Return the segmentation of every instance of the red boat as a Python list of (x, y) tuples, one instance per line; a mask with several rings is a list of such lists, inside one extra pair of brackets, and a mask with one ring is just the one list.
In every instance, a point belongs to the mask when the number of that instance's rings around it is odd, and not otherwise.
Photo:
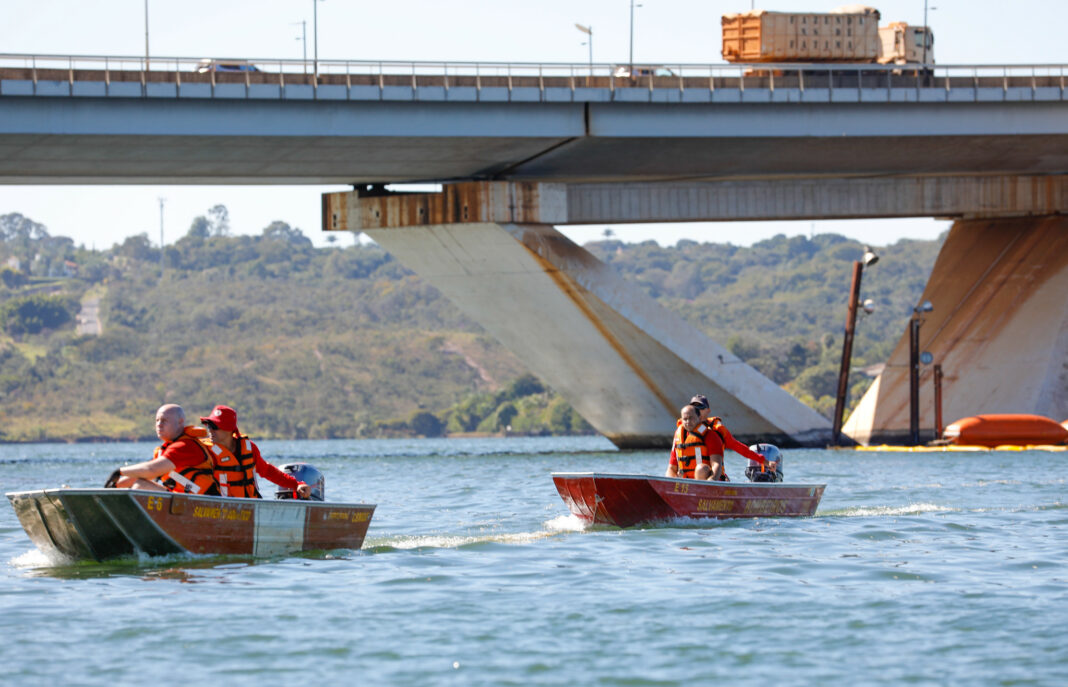
[(583, 473), (553, 473), (553, 479), (558, 491), (572, 513), (586, 522), (626, 527), (641, 523), (686, 518), (712, 518), (801, 517), (813, 515), (822, 497), (826, 485), (806, 484), (784, 484), (780, 482), (721, 482), (636, 475)]
[(105, 559), (142, 554), (153, 556), (173, 554), (233, 554), (266, 557), (308, 550), (360, 549), (376, 506), (305, 500), (272, 500), (189, 495), (168, 492), (99, 488), (63, 488), (7, 493), (20, 522), (35, 545), (44, 552), (54, 551), (74, 559)]

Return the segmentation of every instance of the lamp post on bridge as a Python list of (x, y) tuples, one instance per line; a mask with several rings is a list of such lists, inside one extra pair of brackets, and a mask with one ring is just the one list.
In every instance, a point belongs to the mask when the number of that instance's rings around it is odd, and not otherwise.
[[(834, 445), (840, 445), (841, 431), (845, 404), (848, 391), (848, 381), (860, 290), (863, 268), (874, 265), (880, 258), (866, 245), (862, 260), (854, 261), (853, 266), (851, 287), (844, 335), (843, 348), (837, 391), (832, 433), (832, 440)], [(864, 301), (863, 310), (869, 314), (874, 310), (874, 304), (870, 301)]]
[(635, 4), (634, 0), (630, 0), (630, 31), (629, 50), (628, 75), (633, 79), (634, 63), (633, 53), (634, 39), (634, 10), (636, 6), (640, 8), (641, 4)]
[(306, 32), (306, 19), (299, 22), (294, 22), (293, 25), (301, 25), (302, 29), (302, 35), (294, 39), (302, 42), (303, 68), (305, 76), (307, 73), (307, 55)]
[(576, 23), (575, 26), (579, 31), (588, 35), (588, 40), (583, 44), (588, 44), (589, 48), (589, 74), (587, 78), (587, 87), (589, 84), (589, 80), (592, 76), (593, 62), (593, 37), (592, 26), (586, 26)]
[(928, 48), (930, 43), (930, 33), (928, 27), (928, 9), (932, 11), (937, 10), (937, 7), (928, 7), (929, 0), (925, 0), (924, 3), (923, 38), (922, 65), (925, 71), (927, 67)]
[(313, 77), (316, 84), (318, 83), (318, 41), (317, 18), (317, 6), (319, 2), (326, 1), (324, 0), (312, 0), (313, 4), (313, 23), (314, 45)]
[(145, 70), (148, 71), (150, 59), (149, 56), (149, 27), (148, 0), (145, 0), (144, 5), (145, 35)]

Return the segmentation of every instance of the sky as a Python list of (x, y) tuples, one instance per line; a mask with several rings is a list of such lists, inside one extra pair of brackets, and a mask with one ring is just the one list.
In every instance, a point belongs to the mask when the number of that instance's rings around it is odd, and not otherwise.
[[(312, 59), (317, 43), (319, 59), (428, 61), (432, 60), (585, 63), (589, 58), (587, 36), (575, 28), (576, 22), (593, 28), (593, 61), (600, 63), (627, 63), (631, 49), (636, 63), (720, 64), (720, 15), (755, 8), (776, 11), (827, 11), (846, 3), (820, 0), (641, 0), (635, 3), (632, 41), (630, 0), (147, 0), (149, 54), (153, 57), (280, 59)], [(141, 232), (158, 244), (161, 227), (160, 201), (163, 197), (163, 237), (167, 244), (184, 235), (193, 219), (219, 203), (228, 207), (233, 232), (254, 235), (276, 219), (298, 227), (318, 245), (327, 243), (320, 226), (321, 193), (349, 189), (340, 186), (0, 186), (0, 215), (15, 211), (45, 225), (51, 234), (69, 236), (78, 243), (101, 250)], [(1055, 0), (930, 0), (926, 12), (935, 37), (935, 60), (941, 64), (1068, 64), (1068, 43), (1061, 34), (1068, 23), (1068, 2)], [(6, 54), (145, 56), (145, 0), (0, 0), (0, 45)], [(872, 245), (887, 245), (903, 238), (934, 239), (949, 227), (949, 221), (917, 219), (631, 225), (610, 226), (616, 238), (633, 243), (650, 239), (668, 247), (681, 239), (748, 245), (775, 235), (838, 233)], [(924, 0), (870, 0), (882, 14), (881, 26), (893, 21), (923, 24)], [(607, 226), (561, 227), (565, 234), (580, 243), (601, 237)], [(353, 239), (345, 235), (337, 245), (350, 245)]]

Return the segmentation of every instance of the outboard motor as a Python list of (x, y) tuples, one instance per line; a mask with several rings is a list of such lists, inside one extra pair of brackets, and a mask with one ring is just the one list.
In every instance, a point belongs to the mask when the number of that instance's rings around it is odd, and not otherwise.
[(749, 449), (763, 456), (767, 462), (763, 465), (753, 460), (749, 459), (745, 472), (746, 477), (752, 482), (783, 482), (782, 462), (783, 458), (780, 450), (774, 445), (762, 443), (749, 446)]
[[(323, 501), (325, 494), (325, 479), (322, 473), (314, 467), (305, 463), (294, 463), (279, 467), (282, 471), (307, 484), (311, 488), (310, 500)], [(295, 499), (295, 491), (279, 486), (275, 494), (275, 499)]]

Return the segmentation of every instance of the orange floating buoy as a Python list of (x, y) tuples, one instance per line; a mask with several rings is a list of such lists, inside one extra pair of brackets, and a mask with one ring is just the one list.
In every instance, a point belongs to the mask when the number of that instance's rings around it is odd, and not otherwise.
[(1033, 445), (1056, 445), (1068, 442), (1068, 420), (1063, 423), (1059, 423), (1047, 417), (1027, 414), (989, 414), (967, 417), (956, 421), (947, 426), (943, 433), (943, 438), (953, 444), (994, 447), (1008, 445), (1020, 446)]

